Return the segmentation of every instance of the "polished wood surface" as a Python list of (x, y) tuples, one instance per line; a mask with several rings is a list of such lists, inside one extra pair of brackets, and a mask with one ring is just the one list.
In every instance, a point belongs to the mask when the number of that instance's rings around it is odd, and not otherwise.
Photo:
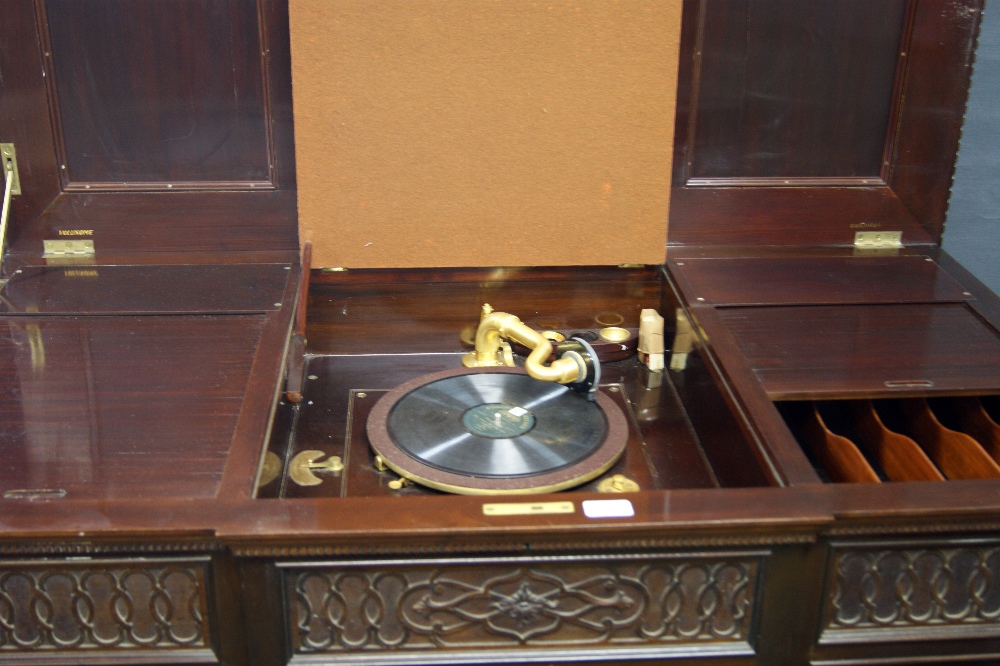
[[(995, 661), (1000, 657), (1000, 503), (996, 479), (925, 479), (934, 471), (899, 442), (910, 432), (880, 411), (875, 450), (853, 410), (867, 396), (926, 397), (938, 422), (988, 448), (947, 406), (970, 394), (996, 423), (1000, 301), (935, 246), (940, 237), (980, 5), (974, 0), (871, 3), (686, 2), (676, 185), (666, 268), (517, 268), (311, 273), (305, 365), (316, 369), (298, 408), (280, 400), (300, 280), (285, 1), (135, 3), (134, 23), (105, 38), (125, 3), (9, 0), (0, 27), (0, 140), (17, 143), (26, 193), (15, 200), (4, 294), (14, 307), (0, 319), (0, 442), (7, 464), (0, 478), (0, 595), (0, 659), (7, 663), (331, 663), (659, 661), (772, 665)], [(600, 315), (616, 315), (633, 328), (643, 306), (666, 315), (668, 346), (678, 308), (692, 322), (696, 343), (685, 368), (653, 376), (632, 360), (608, 364), (607, 380), (623, 384), (652, 487), (629, 495), (632, 518), (589, 518), (582, 503), (610, 498), (589, 488), (544, 498), (573, 504), (571, 515), (484, 515), (484, 499), (366, 486), (361, 493), (281, 492), (285, 477), (257, 485), (270, 453), (337, 446), (348, 438), (349, 395), (455, 364), (485, 300), (541, 328), (591, 331)], [(883, 483), (834, 483), (816, 455), (810, 460), (776, 396), (821, 410), (830, 430), (849, 439)], [(93, 230), (98, 256), (93, 264), (53, 266), (41, 257), (41, 241)], [(900, 230), (906, 246), (897, 257), (855, 257), (850, 246), (856, 230)], [(448, 634), (468, 605), (450, 594), (467, 590), (477, 618)], [(554, 219), (540, 242), (554, 244), (572, 228)], [(75, 20), (103, 16), (108, 22), (78, 35)], [(828, 397), (848, 400), (842, 422), (835, 421)], [(102, 64), (88, 85), (84, 64)], [(374, 477), (363, 463), (351, 473)]]
[(20, 268), (0, 290), (0, 313), (8, 315), (21, 314), (69, 315), (96, 314), (261, 313), (278, 310), (291, 270), (291, 264), (219, 264), (107, 265), (92, 262), (53, 267), (27, 266)]
[(697, 295), (696, 300), (718, 306), (776, 305), (959, 302), (971, 299), (971, 295), (930, 257), (917, 255), (899, 256), (785, 256), (760, 258), (742, 257), (689, 258), (669, 260), (668, 265), (687, 290)]
[[(91, 231), (98, 252), (195, 251), (256, 251), (297, 249), (295, 179), (286, 3), (274, 0), (253, 3), (198, 1), (175, 3), (117, 3), (14, 0), (7, 9), (0, 55), (3, 72), (0, 90), (1, 141), (16, 143), (24, 195), (15, 197), (7, 242), (9, 254), (39, 255), (42, 241), (58, 239), (61, 231)], [(164, 194), (124, 194), (134, 190)], [(95, 194), (113, 190), (111, 198)]]
[(295, 192), (271, 191), (250, 193), (234, 192), (118, 193), (65, 193), (59, 196), (34, 223), (24, 228), (12, 221), (10, 254), (38, 256), (44, 240), (60, 240), (60, 231), (89, 230), (97, 253), (199, 252), (228, 253), (297, 250), (298, 243), (294, 225)]
[(19, 221), (35, 219), (60, 192), (59, 171), (53, 144), (53, 133), (48, 114), (46, 80), (37, 34), (33, 28), (35, 21), (35, 4), (29, 0), (20, 0), (5, 4), (5, 18), (0, 24), (0, 91), (0, 142), (15, 144), (17, 155), (22, 194), (12, 199), (9, 239), (13, 237)]
[(1000, 390), (1000, 336), (963, 304), (924, 305), (900, 304), (896, 305), (786, 306), (767, 308), (731, 308), (720, 311), (720, 317), (736, 339), (762, 385), (772, 398), (886, 396), (901, 392), (987, 392)]
[(262, 316), (205, 317), (196, 319), (169, 317), (104, 317), (88, 318), (54, 318), (22, 317), (0, 321), (0, 355), (5, 381), (0, 408), (3, 423), (14, 429), (2, 441), (5, 464), (0, 480), (0, 487), (7, 496), (53, 494), (58, 498), (213, 497), (217, 491), (242, 403), (252, 361), (264, 324)]
[(971, 68), (977, 20), (983, 4), (977, 0), (879, 3), (821, 2), (769, 3), (689, 0), (685, 2), (669, 240), (671, 247), (699, 244), (786, 245), (849, 244), (857, 227), (901, 231), (909, 243), (938, 243), (940, 238)]
[[(611, 316), (625, 327), (637, 327), (641, 308), (660, 308), (660, 277), (657, 271), (592, 267), (588, 269), (570, 269), (565, 274), (556, 269), (531, 269), (433, 270), (404, 273), (397, 271), (362, 270), (314, 275), (309, 301), (307, 337), (312, 353), (385, 354), (463, 352), (469, 349), (461, 338), (471, 339), (479, 322), (482, 305), (488, 302), (495, 311), (516, 314), (528, 325), (541, 330), (563, 329), (576, 330), (601, 329)], [(570, 283), (552, 281), (557, 274), (576, 277)]]
[[(862, 1), (831, 3), (820, 0), (785, 0), (763, 3), (745, 1), (710, 3), (700, 9), (700, 40), (695, 54), (700, 94), (692, 103), (699, 122), (689, 129), (687, 163), (678, 166), (684, 181), (733, 178), (878, 178), (882, 171), (883, 147), (892, 128), (890, 112), (900, 39), (906, 28), (907, 2), (899, 0), (870, 3)], [(791, 58), (775, 58), (775, 51), (796, 55)]]
[(167, 3), (152, 0), (81, 3), (71, 0), (46, 0), (43, 26), (49, 46), (50, 83), (62, 137), (60, 156), (65, 189), (111, 189), (131, 186), (222, 189), (272, 187), (265, 76), (264, 54), (256, 35), (261, 32), (256, 3), (235, 3), (224, 0), (184, 0)]

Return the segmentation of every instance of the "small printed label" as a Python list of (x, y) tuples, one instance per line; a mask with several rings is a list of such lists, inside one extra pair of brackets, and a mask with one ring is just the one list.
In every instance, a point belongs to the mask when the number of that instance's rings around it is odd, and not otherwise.
[(589, 518), (623, 518), (632, 517), (635, 515), (633, 506), (629, 500), (623, 499), (617, 499), (613, 500), (587, 500), (582, 502), (583, 511), (585, 516)]
[(575, 511), (573, 502), (566, 501), (562, 502), (509, 503), (501, 503), (483, 504), (483, 515), (496, 516), (529, 515), (540, 514), (569, 514)]
[(94, 230), (90, 229), (61, 229), (57, 232), (59, 236), (94, 236)]
[(497, 439), (505, 439), (517, 437), (531, 430), (535, 424), (535, 420), (532, 414), (522, 408), (502, 403), (487, 403), (472, 408), (465, 412), (462, 418), (463, 424), (468, 431), (475, 435)]

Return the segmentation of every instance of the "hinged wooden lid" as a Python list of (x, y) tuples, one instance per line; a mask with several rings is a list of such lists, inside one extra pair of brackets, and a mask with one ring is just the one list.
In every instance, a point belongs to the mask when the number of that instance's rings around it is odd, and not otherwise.
[(313, 242), (313, 267), (391, 267), (663, 263), (665, 250), (681, 1), (643, 0), (619, 3), (591, 0), (555, 3), (435, 0), (397, 3), (338, 0), (297, 0), (290, 5), (293, 83), (301, 240)]
[(684, 3), (670, 235), (670, 245), (745, 245), (851, 246), (858, 231), (901, 232), (903, 246), (940, 243), (969, 80), (982, 0), (881, 0), (877, 2), (827, 2), (823, 0), (746, 1), (739, 12), (720, 0)]

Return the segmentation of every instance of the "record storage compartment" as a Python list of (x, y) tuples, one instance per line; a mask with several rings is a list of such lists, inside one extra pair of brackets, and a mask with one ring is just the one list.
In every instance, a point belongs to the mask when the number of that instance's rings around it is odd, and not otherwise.
[(953, 509), (953, 518), (945, 520), (949, 497), (960, 498), (951, 506), (974, 505), (992, 492), (998, 472), (996, 441), (1000, 374), (1000, 348), (995, 299), (944, 254), (913, 249), (878, 255), (831, 249), (795, 257), (771, 251), (748, 257), (677, 257), (668, 262), (672, 276), (703, 339), (708, 339), (735, 381), (744, 381), (744, 397), (756, 395), (770, 403), (830, 494), (830, 508), (837, 522), (824, 531), (823, 600), (812, 655), (820, 663), (880, 658), (914, 659), (916, 654), (947, 653), (947, 641), (995, 641), (998, 634), (1000, 547), (991, 522), (969, 522), (966, 510)]

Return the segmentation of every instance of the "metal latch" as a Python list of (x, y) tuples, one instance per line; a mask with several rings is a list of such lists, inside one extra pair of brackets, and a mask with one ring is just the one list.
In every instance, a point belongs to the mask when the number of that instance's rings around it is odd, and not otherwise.
[(95, 255), (95, 248), (93, 240), (47, 240), (42, 242), (44, 247), (43, 258), (84, 257), (90, 257)]
[(860, 231), (855, 233), (854, 246), (857, 249), (870, 250), (898, 249), (902, 247), (902, 231)]

